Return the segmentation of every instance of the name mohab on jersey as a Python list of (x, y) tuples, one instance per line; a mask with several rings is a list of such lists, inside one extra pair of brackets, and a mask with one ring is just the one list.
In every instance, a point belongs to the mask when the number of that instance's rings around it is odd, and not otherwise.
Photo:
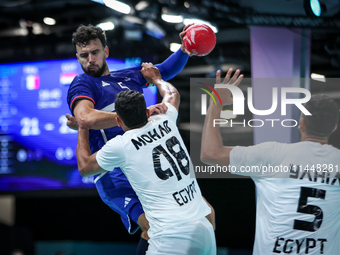
[(131, 139), (131, 141), (137, 150), (139, 150), (142, 146), (162, 138), (163, 137), (167, 134), (171, 132), (171, 130), (169, 126), (168, 125), (168, 120), (165, 120), (162, 124), (158, 125), (158, 128), (154, 128), (153, 130), (146, 133), (142, 135), (137, 137), (137, 139)]

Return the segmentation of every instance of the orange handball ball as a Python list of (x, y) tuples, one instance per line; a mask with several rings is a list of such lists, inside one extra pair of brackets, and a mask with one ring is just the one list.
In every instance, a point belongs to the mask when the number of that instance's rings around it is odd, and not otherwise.
[(198, 56), (204, 56), (210, 53), (214, 48), (216, 44), (216, 38), (215, 34), (212, 29), (208, 25), (204, 24), (194, 24), (187, 29), (186, 32), (185, 36), (183, 38), (183, 42), (184, 46), (190, 53), (195, 55)]

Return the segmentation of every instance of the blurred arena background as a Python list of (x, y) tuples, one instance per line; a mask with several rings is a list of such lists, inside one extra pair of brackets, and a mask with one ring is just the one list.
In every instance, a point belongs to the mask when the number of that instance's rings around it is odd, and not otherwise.
[[(122, 10), (114, 10), (119, 4), (113, 1), (89, 0), (0, 0), (0, 66), (1, 100), (0, 127), (1, 153), (0, 184), (0, 253), (6, 255), (16, 248), (22, 249), (25, 255), (53, 255), (58, 253), (66, 255), (109, 254), (134, 254), (140, 234), (130, 236), (115, 213), (101, 201), (96, 191), (86, 179), (81, 179), (74, 170), (76, 134), (60, 129), (64, 124), (63, 120), (53, 120), (59, 128), (57, 133), (45, 133), (53, 127), (44, 125), (44, 129), (35, 134), (36, 122), (58, 111), (57, 116), (68, 114), (67, 108), (57, 108), (55, 104), (66, 105), (66, 89), (73, 74), (81, 71), (79, 64), (74, 65), (75, 51), (71, 43), (71, 35), (81, 23), (105, 26), (111, 58), (117, 59), (116, 68), (138, 65), (143, 61), (161, 62), (171, 54), (172, 43), (180, 43), (179, 33), (185, 25), (194, 22), (207, 22), (216, 29), (217, 43), (215, 48), (208, 56), (190, 58), (187, 65), (181, 73), (171, 81), (179, 90), (181, 97), (179, 120), (180, 131), (189, 149), (192, 142), (189, 135), (193, 128), (190, 124), (190, 78), (212, 78), (217, 69), (240, 68), (247, 78), (254, 77), (254, 67), (257, 63), (252, 60), (252, 32), (254, 28), (274, 28), (298, 34), (306, 43), (305, 53), (308, 61), (300, 65), (301, 69), (297, 77), (311, 79), (309, 86), (312, 93), (321, 92), (330, 96), (340, 104), (340, 91), (337, 83), (324, 83), (320, 81), (340, 77), (340, 4), (338, 0), (320, 0), (320, 13), (312, 10), (308, 0), (169, 0), (147, 1), (123, 0), (126, 5)], [(232, 255), (251, 254), (255, 228), (255, 192), (253, 182), (249, 179), (198, 179), (202, 192), (216, 210), (216, 237), (220, 255)], [(250, 145), (254, 143), (254, 134), (251, 128), (243, 132), (232, 132), (231, 144)], [(20, 115), (20, 108), (34, 104), (41, 101), (39, 115), (24, 116)], [(339, 148), (340, 142), (338, 131), (331, 136), (331, 143)], [(55, 71), (47, 74), (45, 78), (41, 77), (34, 67)], [(57, 160), (46, 159), (44, 155), (50, 148)], [(56, 85), (48, 84), (48, 76), (57, 78)], [(35, 141), (47, 143), (46, 148), (33, 145)], [(54, 68), (55, 60), (64, 61)], [(34, 178), (45, 175), (38, 183)], [(54, 141), (61, 141), (61, 145), (52, 144)], [(72, 138), (60, 140), (58, 136)], [(28, 133), (22, 130), (28, 125)]]

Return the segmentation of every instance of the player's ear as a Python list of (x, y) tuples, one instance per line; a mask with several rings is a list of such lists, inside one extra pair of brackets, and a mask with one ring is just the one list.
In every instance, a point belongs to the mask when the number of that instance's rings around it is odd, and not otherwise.
[(147, 118), (149, 118), (151, 116), (150, 111), (148, 108), (146, 110)]
[(109, 55), (109, 50), (108, 46), (105, 46), (104, 50), (105, 54), (105, 58), (107, 58)]
[(76, 55), (78, 62), (79, 60), (79, 56), (77, 52)]
[(119, 117), (118, 115), (114, 118), (116, 118), (117, 126), (120, 127), (122, 126), (123, 122)]
[(300, 121), (298, 128), (300, 131), (305, 131), (306, 129), (306, 122), (304, 116), (303, 118), (303, 114), (302, 116), (301, 114)]

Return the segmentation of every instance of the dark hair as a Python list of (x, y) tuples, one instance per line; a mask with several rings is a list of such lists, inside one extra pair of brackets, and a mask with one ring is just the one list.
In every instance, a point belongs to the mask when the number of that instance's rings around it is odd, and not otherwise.
[(306, 122), (306, 130), (308, 134), (313, 135), (320, 137), (328, 137), (333, 131), (338, 122), (339, 114), (339, 109), (337, 104), (332, 99), (325, 95), (313, 95), (309, 101), (304, 104), (305, 108), (313, 115), (302, 115)]
[(100, 27), (96, 27), (90, 24), (91, 25), (86, 26), (84, 25), (80, 25), (76, 31), (72, 35), (72, 43), (76, 49), (76, 45), (80, 46), (84, 46), (88, 45), (91, 40), (99, 39), (101, 41), (103, 48), (106, 46), (106, 42), (107, 40), (105, 32)]
[(115, 109), (117, 114), (122, 120), (127, 127), (131, 129), (140, 127), (144, 125), (148, 122), (146, 111), (146, 105), (144, 97), (140, 92), (131, 90), (127, 91), (122, 91), (118, 93), (115, 102)]

